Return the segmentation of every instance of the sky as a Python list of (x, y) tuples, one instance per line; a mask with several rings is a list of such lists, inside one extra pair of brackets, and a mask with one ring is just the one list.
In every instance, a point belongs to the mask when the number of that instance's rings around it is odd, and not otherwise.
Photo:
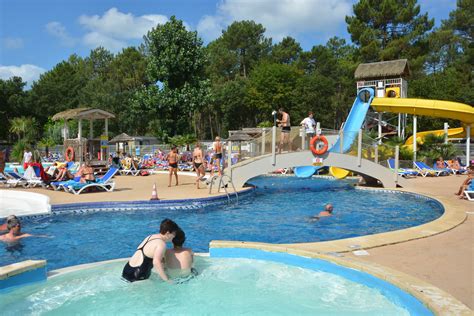
[[(234, 21), (253, 20), (263, 25), (266, 29), (266, 36), (272, 38), (275, 44), (286, 36), (293, 36), (305, 50), (310, 50), (312, 46), (325, 43), (330, 37), (337, 36), (350, 41), (344, 16), (352, 14), (352, 5), (358, 1), (352, 0), (113, 0), (0, 0), (0, 79), (7, 79), (13, 76), (21, 76), (29, 85), (39, 78), (40, 74), (51, 69), (58, 63), (72, 55), (87, 56), (91, 49), (102, 46), (115, 53), (120, 52), (124, 47), (139, 45), (147, 31), (158, 24), (166, 23), (173, 14), (183, 21), (189, 30), (196, 31), (206, 44), (220, 36), (223, 30)], [(456, 6), (456, 0), (418, 0), (422, 12), (428, 12), (438, 26)]]

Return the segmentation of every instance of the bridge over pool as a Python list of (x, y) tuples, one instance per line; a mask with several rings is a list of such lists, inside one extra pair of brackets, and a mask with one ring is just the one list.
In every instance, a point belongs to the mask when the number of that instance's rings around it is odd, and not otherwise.
[[(228, 176), (230, 176), (233, 182), (236, 187), (241, 187), (250, 179), (257, 176), (267, 174), (275, 170), (285, 168), (289, 168), (297, 166), (313, 165), (315, 156), (308, 150), (293, 152), (278, 154), (274, 159), (272, 154), (265, 155), (245, 160), (233, 165), (225, 171)], [(370, 160), (361, 157), (332, 152), (328, 152), (321, 156), (322, 160), (322, 166), (332, 166), (349, 170), (361, 175), (367, 179), (375, 179), (380, 181), (385, 188), (407, 187), (407, 180), (401, 177), (394, 171)]]

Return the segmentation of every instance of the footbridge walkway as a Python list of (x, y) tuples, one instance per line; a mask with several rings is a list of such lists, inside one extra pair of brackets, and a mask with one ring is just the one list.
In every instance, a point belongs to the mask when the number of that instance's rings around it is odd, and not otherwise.
[[(250, 179), (259, 175), (266, 174), (280, 168), (289, 168), (297, 166), (312, 165), (315, 157), (308, 149), (303, 151), (284, 153), (276, 155), (269, 154), (245, 160), (234, 165), (225, 171), (230, 176), (233, 182), (236, 187), (241, 187)], [(332, 152), (327, 152), (319, 158), (322, 158), (322, 166), (331, 166), (341, 168), (355, 172), (361, 175), (367, 179), (376, 179), (380, 181), (385, 188), (407, 187), (407, 181), (392, 170), (370, 160), (355, 156)]]

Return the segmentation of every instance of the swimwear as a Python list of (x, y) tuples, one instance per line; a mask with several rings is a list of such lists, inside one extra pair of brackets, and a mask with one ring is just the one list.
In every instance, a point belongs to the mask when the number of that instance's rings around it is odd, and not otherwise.
[(122, 277), (127, 281), (131, 282), (148, 279), (150, 277), (153, 266), (153, 258), (147, 257), (144, 253), (143, 249), (147, 244), (150, 241), (162, 238), (155, 238), (150, 240), (151, 236), (149, 236), (147, 240), (143, 246), (137, 249), (137, 251), (142, 251), (143, 261), (140, 266), (134, 267), (130, 266), (129, 261), (125, 266), (122, 273)]
[(222, 159), (222, 153), (215, 153), (214, 157), (216, 158), (214, 159)]
[(173, 278), (172, 271), (166, 271), (172, 276), (172, 280), (173, 280), (175, 284), (181, 284), (189, 282), (192, 279), (199, 275), (198, 271), (194, 268), (190, 268), (192, 269), (185, 275), (180, 275), (179, 271), (176, 276), (175, 275)]
[(202, 164), (203, 163), (195, 163), (194, 166), (195, 164), (195, 169), (199, 169)]
[(289, 133), (291, 131), (291, 127), (289, 126), (283, 126), (282, 129), (282, 133)]
[(176, 163), (169, 163), (169, 166), (172, 168), (177, 168), (178, 166), (179, 165), (175, 162)]

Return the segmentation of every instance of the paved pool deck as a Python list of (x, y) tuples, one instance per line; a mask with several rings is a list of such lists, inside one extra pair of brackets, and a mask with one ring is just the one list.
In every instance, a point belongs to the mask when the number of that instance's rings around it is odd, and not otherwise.
[[(309, 256), (328, 257), (343, 263), (349, 261), (353, 266), (370, 271), (386, 268), (381, 274), (389, 272), (395, 276), (410, 281), (411, 277), (433, 285), (450, 294), (470, 308), (472, 313), (474, 306), (474, 213), (474, 203), (459, 199), (454, 194), (467, 176), (450, 176), (446, 177), (410, 179), (410, 188), (402, 190), (421, 194), (436, 198), (445, 206), (446, 212), (441, 218), (433, 222), (404, 230), (331, 242), (279, 245), (256, 243), (239, 243), (223, 241), (214, 243), (214, 247), (244, 247), (287, 252)], [(77, 196), (70, 194), (42, 189), (28, 189), (28, 191), (49, 195), (52, 204), (107, 201), (149, 200), (154, 182), (157, 186), (158, 196), (162, 199), (180, 199), (209, 197), (208, 188), (196, 189), (194, 184), (195, 178), (192, 174), (188, 176), (180, 175), (180, 186), (168, 187), (168, 174), (158, 174), (145, 177), (122, 176), (116, 177), (116, 190), (111, 193), (90, 193)], [(352, 245), (358, 245), (370, 254), (366, 256), (354, 256)]]

